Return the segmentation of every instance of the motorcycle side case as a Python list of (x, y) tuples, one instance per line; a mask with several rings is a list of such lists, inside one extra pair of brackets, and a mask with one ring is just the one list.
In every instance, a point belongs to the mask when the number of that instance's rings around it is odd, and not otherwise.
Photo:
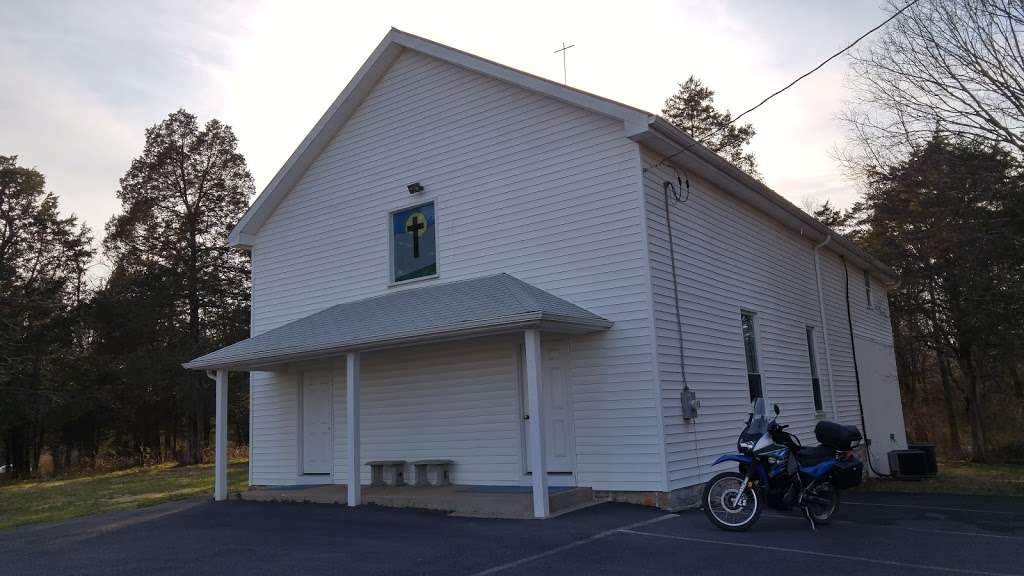
[(855, 457), (845, 460), (841, 460), (835, 463), (830, 472), (830, 478), (834, 486), (841, 489), (847, 489), (852, 488), (861, 484), (863, 480), (864, 466), (863, 462)]
[(856, 426), (848, 426), (828, 421), (820, 421), (815, 428), (815, 435), (820, 444), (839, 451), (843, 451), (850, 450), (853, 443), (863, 439), (861, 432)]

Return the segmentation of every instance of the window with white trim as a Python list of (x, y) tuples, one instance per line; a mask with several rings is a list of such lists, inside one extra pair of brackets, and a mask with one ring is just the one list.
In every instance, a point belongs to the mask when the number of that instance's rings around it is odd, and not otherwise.
[(811, 326), (806, 326), (806, 338), (811, 380), (813, 400), (816, 412), (823, 412), (823, 407), (822, 398), (815, 349), (815, 341), (814, 328)]
[(741, 312), (741, 318), (742, 334), (746, 364), (748, 376), (748, 392), (751, 401), (763, 397), (763, 389), (759, 367), (755, 314), (748, 312)]
[(391, 235), (391, 280), (396, 283), (436, 276), (438, 272), (437, 263), (435, 204), (431, 202), (403, 209), (391, 213), (390, 231)]
[(866, 304), (869, 309), (872, 305), (872, 299), (871, 278), (870, 273), (866, 269), (864, 272), (864, 284), (866, 299)]

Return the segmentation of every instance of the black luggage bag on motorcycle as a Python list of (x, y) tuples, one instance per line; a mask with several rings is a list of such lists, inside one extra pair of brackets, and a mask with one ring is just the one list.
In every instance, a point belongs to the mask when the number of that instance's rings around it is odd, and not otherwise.
[(815, 428), (815, 435), (820, 444), (838, 451), (846, 451), (851, 449), (853, 444), (863, 439), (862, 435), (858, 428), (854, 426), (848, 426), (828, 421), (820, 421)]

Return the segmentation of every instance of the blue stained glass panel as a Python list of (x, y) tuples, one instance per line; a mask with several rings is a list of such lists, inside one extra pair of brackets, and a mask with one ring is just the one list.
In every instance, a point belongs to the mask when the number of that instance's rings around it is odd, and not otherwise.
[(434, 204), (430, 203), (392, 213), (392, 253), (393, 281), (399, 282), (436, 275), (437, 271), (436, 226)]

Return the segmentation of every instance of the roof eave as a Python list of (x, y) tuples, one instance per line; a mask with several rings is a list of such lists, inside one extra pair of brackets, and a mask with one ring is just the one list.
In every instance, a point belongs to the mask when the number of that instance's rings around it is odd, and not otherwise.
[(779, 194), (696, 141), (661, 117), (654, 117), (646, 130), (636, 130), (630, 138), (661, 154), (672, 155), (672, 163), (692, 169), (704, 178), (765, 213), (814, 242), (822, 242), (828, 237), (833, 238), (828, 247), (859, 265), (873, 271), (889, 286), (899, 281), (895, 271), (867, 253), (854, 243), (794, 205)]
[(353, 112), (379, 78), (402, 50), (402, 46), (395, 42), (395, 36), (401, 32), (392, 29), (379, 44), (282, 166), (231, 231), (228, 240), (230, 246), (251, 249), (255, 238), (255, 234), (278, 204), (281, 197), (295, 185), (309, 166)]
[(370, 339), (327, 345), (315, 349), (289, 350), (282, 349), (269, 354), (252, 354), (229, 359), (214, 359), (206, 360), (202, 357), (182, 364), (183, 368), (193, 370), (227, 369), (252, 370), (285, 365), (292, 362), (314, 360), (352, 352), (367, 352), (434, 342), (441, 342), (483, 335), (493, 335), (535, 328), (544, 331), (571, 334), (585, 334), (609, 329), (614, 323), (604, 318), (582, 318), (532, 312), (480, 322), (466, 323), (434, 330), (395, 335), (382, 339)]

